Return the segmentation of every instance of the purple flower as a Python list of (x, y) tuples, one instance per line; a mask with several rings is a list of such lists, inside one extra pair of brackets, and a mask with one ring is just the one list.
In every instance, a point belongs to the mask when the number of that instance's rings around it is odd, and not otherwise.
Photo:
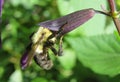
[(39, 24), (41, 27), (45, 27), (53, 31), (59, 31), (61, 28), (62, 30), (61, 34), (63, 35), (73, 30), (79, 26), (83, 24), (93, 17), (95, 14), (95, 10), (91, 8), (90, 9), (86, 9), (74, 12), (65, 16), (59, 18), (54, 20), (50, 20), (48, 21), (42, 22)]
[(2, 11), (2, 6), (4, 1), (2, 0), (0, 0), (0, 18), (2, 14), (1, 15)]
[[(2, 0), (0, 0), (0, 25), (2, 21), (1, 17), (2, 15), (2, 6), (4, 1)], [(1, 29), (0, 31), (0, 49), (1, 47)]]

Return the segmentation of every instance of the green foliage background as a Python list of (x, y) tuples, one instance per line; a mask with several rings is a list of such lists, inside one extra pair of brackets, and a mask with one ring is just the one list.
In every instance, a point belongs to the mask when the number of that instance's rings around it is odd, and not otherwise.
[[(0, 52), (0, 82), (120, 82), (120, 39), (118, 35), (115, 27), (111, 19), (112, 18), (108, 18), (105, 16), (96, 14), (95, 17), (90, 20), (83, 25), (71, 32), (66, 35), (65, 34), (63, 46), (64, 46), (64, 55), (60, 57), (55, 57), (51, 52), (51, 56), (54, 63), (54, 67), (50, 70), (48, 71), (44, 70), (39, 67), (33, 62), (31, 66), (25, 70), (21, 70), (19, 61), (21, 57), (24, 52), (27, 45), (29, 44), (30, 40), (29, 36), (38, 28), (37, 24), (42, 21), (58, 18), (59, 17), (78, 10), (89, 8), (93, 8), (98, 10), (102, 10), (101, 9), (100, 5), (103, 4), (107, 9), (107, 0), (5, 0), (2, 16), (2, 24), (0, 27), (2, 27), (2, 48)], [(120, 4), (119, 0), (115, 0), (117, 4), (117, 8), (120, 9)]]

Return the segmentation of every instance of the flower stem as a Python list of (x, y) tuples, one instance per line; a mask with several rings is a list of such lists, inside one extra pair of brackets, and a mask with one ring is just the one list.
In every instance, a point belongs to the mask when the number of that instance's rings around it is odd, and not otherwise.
[(120, 18), (119, 13), (118, 11), (117, 13), (116, 7), (115, 0), (108, 0), (109, 6), (110, 8), (110, 12), (109, 12), (111, 16), (113, 19), (115, 25), (118, 31), (118, 32), (120, 36), (120, 23), (119, 16)]
[(116, 9), (115, 0), (108, 0), (108, 2), (110, 9), (111, 14), (112, 13), (116, 11)]

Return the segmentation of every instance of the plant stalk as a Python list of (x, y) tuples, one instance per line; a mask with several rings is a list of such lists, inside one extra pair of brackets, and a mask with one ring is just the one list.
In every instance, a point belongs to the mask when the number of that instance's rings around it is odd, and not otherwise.
[(109, 12), (111, 16), (113, 19), (115, 25), (120, 36), (120, 23), (119, 16), (119, 12), (117, 12), (116, 7), (115, 0), (108, 0), (108, 3), (110, 8), (110, 12)]

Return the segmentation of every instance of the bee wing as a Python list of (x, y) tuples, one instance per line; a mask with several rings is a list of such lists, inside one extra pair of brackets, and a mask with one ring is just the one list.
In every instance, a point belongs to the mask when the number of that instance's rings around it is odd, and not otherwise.
[(20, 61), (21, 67), (23, 69), (24, 69), (28, 66), (28, 62), (27, 62), (29, 58), (29, 56), (28, 58), (29, 52), (27, 50), (23, 55)]
[(34, 51), (29, 51), (31, 52), (27, 51), (23, 54), (23, 55), (20, 62), (21, 64), (21, 68), (24, 69), (31, 64), (31, 61), (34, 56)]
[(31, 62), (34, 56), (39, 54), (42, 53), (42, 50), (39, 50), (39, 52), (36, 52), (36, 48), (37, 49), (39, 45), (33, 44), (31, 49), (30, 50), (31, 45), (30, 44), (26, 51), (23, 55), (20, 61), (21, 65), (21, 68), (24, 69), (31, 64)]

